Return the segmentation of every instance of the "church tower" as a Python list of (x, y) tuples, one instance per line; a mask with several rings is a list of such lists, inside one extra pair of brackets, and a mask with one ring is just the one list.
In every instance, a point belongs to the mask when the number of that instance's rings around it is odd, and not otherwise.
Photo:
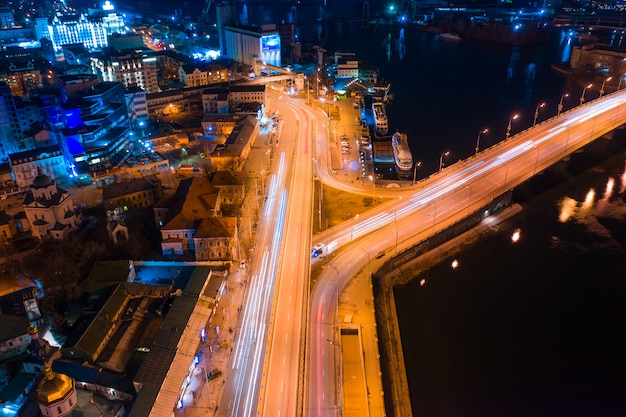
[(37, 391), (37, 400), (43, 416), (50, 417), (62, 417), (70, 414), (77, 403), (77, 396), (74, 379), (66, 375), (54, 373), (49, 365), (45, 363), (44, 370), (44, 377), (40, 382)]

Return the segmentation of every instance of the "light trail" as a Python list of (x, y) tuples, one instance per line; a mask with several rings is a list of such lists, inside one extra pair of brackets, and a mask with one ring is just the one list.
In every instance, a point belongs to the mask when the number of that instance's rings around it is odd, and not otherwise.
[[(595, 103), (589, 103), (546, 122), (536, 129), (531, 129), (518, 135), (505, 143), (500, 143), (481, 155), (481, 164), (472, 166), (455, 173), (453, 168), (424, 182), (424, 187), (416, 192), (405, 193), (409, 198), (393, 202), (398, 209), (393, 213), (389, 213), (391, 205), (382, 205), (376, 215), (364, 215), (357, 224), (353, 221), (333, 231), (334, 240), (328, 245), (343, 243), (341, 237), (355, 231), (361, 234), (376, 232), (363, 240), (363, 244), (371, 245), (377, 253), (384, 254), (394, 243), (388, 227), (391, 216), (401, 216), (405, 219), (431, 203), (437, 208), (441, 206), (447, 217), (436, 222), (440, 230), (453, 222), (459, 215), (468, 211), (468, 193), (461, 191), (465, 186), (474, 185), (483, 192), (475, 197), (476, 203), (485, 201), (507, 187), (516, 186), (549, 164), (565, 156), (606, 132), (626, 122), (626, 113), (619, 108), (625, 101), (626, 91), (619, 91), (612, 97), (604, 98)], [(324, 269), (312, 294), (309, 337), (312, 342), (310, 362), (309, 404), (304, 415), (333, 416), (342, 413), (336, 400), (342, 391), (338, 385), (333, 398), (331, 388), (342, 381), (330, 381), (329, 371), (336, 378), (335, 374), (341, 365), (334, 356), (328, 354), (327, 335), (331, 331), (329, 323), (324, 323), (324, 315), (336, 315), (335, 295), (338, 289), (331, 271)], [(335, 265), (341, 265), (337, 279), (343, 287), (357, 268), (372, 260), (362, 261), (355, 251), (362, 248), (346, 243), (347, 247), (332, 260)], [(425, 218), (416, 216), (414, 223), (404, 222), (408, 230), (403, 230), (403, 235), (423, 238), (419, 234), (432, 228), (432, 233), (436, 233), (434, 221), (427, 224)], [(565, 212), (575, 210), (576, 202), (564, 204)], [(626, 171), (621, 175), (622, 189), (626, 190)], [(585, 202), (589, 207), (594, 198), (589, 193)], [(559, 220), (566, 221), (572, 213), (564, 214)], [(313, 239), (319, 243), (324, 237), (319, 235)], [(461, 167), (470, 161), (466, 160), (457, 165)], [(394, 245), (398, 246), (397, 231)]]

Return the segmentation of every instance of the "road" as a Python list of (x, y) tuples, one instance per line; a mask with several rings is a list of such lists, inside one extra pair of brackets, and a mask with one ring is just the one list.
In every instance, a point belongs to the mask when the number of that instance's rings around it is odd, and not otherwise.
[[(337, 299), (348, 281), (366, 267), (380, 264), (394, 255), (461, 219), (498, 195), (524, 181), (599, 136), (626, 122), (625, 93), (619, 92), (563, 114), (540, 124), (474, 156), (450, 166), (411, 187), (379, 189), (344, 182), (330, 170), (328, 120), (325, 114), (304, 104), (303, 100), (289, 98), (269, 89), (270, 98), (283, 116), (268, 185), (241, 314), (241, 327), (231, 359), (231, 367), (218, 412), (222, 416), (298, 416), (298, 404), (303, 401), (303, 414), (309, 416), (341, 416), (340, 356), (338, 349)], [(374, 192), (376, 196), (391, 197), (390, 201), (311, 239), (313, 174), (331, 186), (367, 195)], [(310, 247), (325, 242), (328, 249), (338, 253), (320, 276), (307, 303), (311, 259)], [(305, 362), (303, 349), (305, 337), (307, 344)]]
[(255, 415), (294, 416), (301, 396), (298, 390), (302, 358), (304, 357), (305, 317), (310, 265), (308, 254), (310, 250), (312, 223), (313, 173), (312, 142), (325, 140), (327, 132), (323, 126), (324, 116), (269, 88), (270, 99), (278, 109), (283, 119), (277, 135), (280, 139), (273, 152), (274, 159), (267, 183), (267, 191), (254, 251), (253, 261), (249, 268), (248, 286), (241, 312), (241, 326), (231, 360), (230, 374), (221, 398), (218, 410), (220, 416), (248, 416)]
[[(376, 190), (376, 194), (398, 197), (393, 201), (382, 205), (359, 217), (337, 226), (314, 238), (312, 244), (326, 243), (329, 249), (338, 252), (329, 267), (324, 269), (312, 293), (309, 319), (308, 378), (306, 382), (308, 390), (304, 416), (341, 416), (341, 387), (337, 385), (340, 371), (339, 355), (334, 354), (334, 341), (338, 339), (337, 324), (337, 297), (347, 282), (374, 259), (380, 261), (388, 258), (458, 221), (502, 193), (518, 185), (586, 144), (626, 122), (626, 93), (620, 91), (606, 98), (589, 103), (548, 120), (470, 158), (459, 162), (420, 182), (409, 190)], [(324, 179), (334, 182), (333, 176), (329, 174)], [(317, 159), (324, 160), (323, 155), (318, 155)]]

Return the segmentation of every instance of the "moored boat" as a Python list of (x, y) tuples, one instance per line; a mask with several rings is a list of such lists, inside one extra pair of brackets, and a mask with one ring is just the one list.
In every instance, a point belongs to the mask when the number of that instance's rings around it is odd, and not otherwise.
[(459, 40), (463, 39), (457, 34), (452, 32), (447, 32), (445, 33), (441, 33), (440, 36), (441, 38), (449, 40)]
[(373, 102), (372, 107), (374, 117), (376, 133), (380, 135), (384, 135), (388, 133), (388, 119), (386, 113), (384, 104), (381, 102)]
[(399, 178), (410, 178), (413, 166), (413, 158), (408, 143), (408, 138), (406, 134), (397, 132), (392, 137), (392, 145), (394, 160), (396, 168), (396, 173)]

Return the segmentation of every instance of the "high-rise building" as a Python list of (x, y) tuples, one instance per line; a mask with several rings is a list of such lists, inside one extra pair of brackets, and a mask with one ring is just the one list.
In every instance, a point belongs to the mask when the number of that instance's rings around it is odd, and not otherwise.
[(25, 102), (19, 97), (14, 97), (9, 87), (4, 82), (0, 82), (0, 159), (5, 160), (9, 154), (25, 150), (24, 144), (22, 142), (22, 132), (26, 131), (36, 122), (41, 120), (41, 116), (37, 107), (29, 102)]
[(9, 153), (15, 149), (19, 133), (19, 124), (15, 100), (9, 87), (6, 83), (0, 82), (0, 158), (5, 159)]
[(27, 96), (32, 89), (43, 87), (41, 74), (39, 70), (35, 68), (31, 60), (24, 65), (12, 62), (4, 68), (0, 67), (0, 81), (5, 82), (10, 88), (14, 96)]
[(92, 57), (91, 63), (93, 72), (103, 81), (112, 81), (121, 82), (125, 88), (138, 87), (145, 91), (148, 94), (160, 91), (157, 78), (157, 61), (156, 57), (150, 56), (147, 53), (141, 52), (130, 51), (119, 54), (108, 54), (97, 57)]
[(13, 12), (9, 8), (5, 7), (1, 7), (3, 8), (0, 8), (0, 29), (7, 29), (11, 28), (16, 25), (15, 24)]
[(265, 25), (261, 28), (251, 27), (225, 27), (225, 46), (228, 53), (228, 57), (238, 62), (249, 66), (255, 74), (260, 75), (260, 62), (279, 67), (281, 66), (281, 39), (275, 25)]
[(107, 36), (116, 33), (125, 33), (128, 31), (124, 22), (123, 16), (114, 12), (114, 8), (108, 0), (103, 7), (101, 12), (93, 13), (89, 16), (84, 14), (70, 14), (56, 15), (51, 21), (47, 18), (36, 18), (34, 26), (37, 40), (44, 38), (52, 41), (54, 51), (60, 55), (63, 45), (80, 43), (90, 50), (100, 49), (105, 48), (108, 44)]

